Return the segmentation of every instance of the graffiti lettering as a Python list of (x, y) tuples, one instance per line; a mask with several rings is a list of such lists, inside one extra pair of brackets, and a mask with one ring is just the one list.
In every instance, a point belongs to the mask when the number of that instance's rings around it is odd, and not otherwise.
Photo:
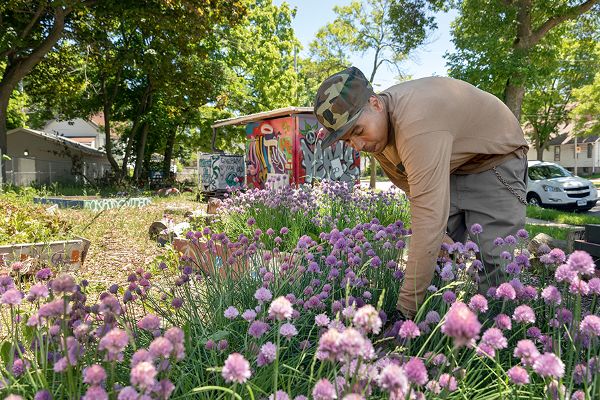
[(201, 154), (199, 164), (202, 189), (206, 192), (210, 192), (220, 190), (226, 190), (228, 187), (241, 186), (244, 179), (244, 161), (243, 156), (216, 154)]
[(305, 182), (310, 183), (315, 179), (327, 179), (346, 182), (353, 183), (358, 179), (360, 171), (359, 166), (356, 165), (356, 159), (354, 150), (343, 142), (339, 141), (336, 144), (325, 149), (322, 149), (322, 141), (314, 131), (307, 131), (304, 137), (299, 138), (303, 157), (302, 164), (306, 171)]

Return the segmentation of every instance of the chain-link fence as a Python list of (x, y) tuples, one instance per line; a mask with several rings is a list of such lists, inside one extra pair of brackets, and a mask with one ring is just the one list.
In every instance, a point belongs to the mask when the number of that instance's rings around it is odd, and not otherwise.
[(107, 163), (91, 161), (83, 161), (81, 173), (75, 173), (74, 174), (72, 161), (42, 160), (26, 157), (12, 157), (12, 160), (5, 160), (7, 179), (7, 183), (22, 186), (30, 185), (34, 183), (41, 184), (50, 184), (55, 182), (66, 183), (83, 183), (84, 179), (81, 174), (85, 175), (88, 179), (93, 180), (103, 177), (110, 170), (110, 165)]

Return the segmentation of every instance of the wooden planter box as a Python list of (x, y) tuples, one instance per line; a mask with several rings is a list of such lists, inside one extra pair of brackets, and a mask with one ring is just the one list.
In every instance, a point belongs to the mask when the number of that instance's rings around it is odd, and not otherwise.
[(10, 264), (15, 261), (19, 261), (24, 262), (25, 266), (23, 273), (33, 272), (40, 268), (41, 265), (48, 265), (64, 271), (76, 271), (82, 266), (88, 251), (91, 242), (85, 238), (77, 237), (75, 239), (69, 240), (35, 243), (26, 243), (0, 246), (0, 273), (4, 273), (9, 272)]

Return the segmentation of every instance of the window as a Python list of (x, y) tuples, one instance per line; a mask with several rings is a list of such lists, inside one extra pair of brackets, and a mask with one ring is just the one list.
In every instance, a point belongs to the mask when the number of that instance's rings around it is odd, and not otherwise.
[(554, 149), (554, 161), (560, 161), (560, 146), (555, 146)]
[(591, 144), (590, 142), (587, 146), (587, 158), (592, 158), (593, 146), (592, 142)]

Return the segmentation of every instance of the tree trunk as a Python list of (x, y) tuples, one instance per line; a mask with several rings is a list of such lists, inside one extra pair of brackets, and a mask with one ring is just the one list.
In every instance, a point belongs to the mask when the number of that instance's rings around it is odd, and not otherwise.
[(504, 93), (504, 101), (508, 108), (512, 111), (516, 118), (520, 121), (521, 111), (524, 96), (525, 92), (525, 88), (524, 84), (515, 84), (511, 82), (513, 79), (509, 78), (506, 85)]
[(372, 189), (376, 189), (376, 170), (377, 164), (374, 156), (373, 155), (369, 155), (370, 163), (370, 183), (369, 187)]
[(163, 171), (163, 176), (168, 179), (170, 176), (172, 156), (173, 156), (173, 149), (174, 147), (177, 129), (172, 129), (169, 133), (167, 139), (164, 156)]
[(543, 161), (543, 155), (544, 149), (541, 145), (537, 145), (539, 146), (536, 149), (537, 156), (537, 160), (542, 161)]
[(112, 143), (110, 134), (111, 132), (110, 125), (112, 105), (109, 100), (105, 96), (104, 107), (103, 105), (104, 121), (105, 143), (105, 151), (109, 162), (113, 170), (114, 174), (118, 177), (120, 168), (114, 157), (112, 153)]
[(144, 115), (148, 108), (148, 104), (150, 99), (150, 94), (152, 89), (150, 82), (145, 89), (139, 104), (138, 108), (132, 128), (126, 140), (127, 140), (123, 161), (122, 170), (122, 176), (127, 178), (127, 171), (129, 159), (135, 138), (138, 130), (140, 126), (141, 117)]
[(6, 182), (6, 174), (5, 161), (3, 157), (7, 152), (7, 118), (6, 118), (9, 99), (10, 99), (10, 91), (5, 90), (8, 94), (3, 93), (0, 86), (0, 171), (0, 189)]
[(141, 133), (139, 138), (136, 144), (136, 160), (134, 170), (134, 181), (138, 181), (141, 175), (144, 163), (144, 156), (147, 137), (149, 129), (149, 122), (144, 122), (141, 129)]

